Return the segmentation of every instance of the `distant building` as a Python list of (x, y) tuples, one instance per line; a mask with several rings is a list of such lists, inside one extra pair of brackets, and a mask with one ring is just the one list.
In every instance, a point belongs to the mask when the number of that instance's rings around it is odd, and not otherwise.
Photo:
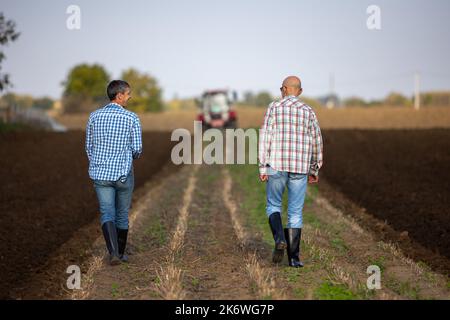
[(329, 108), (327, 109), (331, 109), (337, 107), (341, 107), (341, 102), (338, 96), (334, 94), (330, 94), (319, 98), (317, 99), (323, 106)]
[(435, 106), (439, 107), (440, 106), (444, 106), (449, 107), (450, 105), (450, 91), (438, 91), (434, 92), (429, 92), (421, 93), (421, 97), (422, 105), (426, 107), (426, 106), (430, 106), (434, 107)]

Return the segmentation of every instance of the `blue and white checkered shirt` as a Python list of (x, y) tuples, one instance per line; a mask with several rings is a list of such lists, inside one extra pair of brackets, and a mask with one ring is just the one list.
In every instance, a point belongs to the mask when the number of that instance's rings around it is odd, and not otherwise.
[(132, 161), (139, 157), (142, 151), (142, 137), (140, 121), (136, 114), (115, 103), (111, 103), (91, 113), (86, 128), (86, 152), (89, 159), (89, 175), (91, 179), (96, 180), (116, 181), (128, 175), (132, 168)]

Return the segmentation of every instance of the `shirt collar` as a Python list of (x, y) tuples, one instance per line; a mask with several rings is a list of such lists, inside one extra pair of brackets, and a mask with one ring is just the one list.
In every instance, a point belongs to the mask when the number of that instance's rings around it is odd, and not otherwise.
[(285, 100), (294, 98), (298, 99), (299, 98), (293, 95), (290, 95), (285, 97), (281, 100)]
[(114, 106), (124, 109), (122, 108), (124, 107), (119, 104), (112, 102), (111, 102), (106, 106)]

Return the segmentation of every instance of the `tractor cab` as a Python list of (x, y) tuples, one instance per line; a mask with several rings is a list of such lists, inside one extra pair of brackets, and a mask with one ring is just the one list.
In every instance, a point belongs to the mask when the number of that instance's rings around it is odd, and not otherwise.
[(236, 128), (237, 120), (236, 113), (232, 105), (236, 102), (236, 92), (231, 93), (227, 90), (208, 90), (203, 93), (202, 98), (198, 101), (199, 111), (197, 118), (197, 120), (202, 122), (203, 128), (205, 130), (211, 128)]

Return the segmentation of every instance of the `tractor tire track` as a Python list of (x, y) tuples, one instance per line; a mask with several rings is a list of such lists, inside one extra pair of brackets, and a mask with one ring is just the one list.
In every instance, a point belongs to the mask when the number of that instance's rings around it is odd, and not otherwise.
[(223, 167), (222, 174), (224, 178), (223, 196), (223, 200), (229, 212), (235, 233), (241, 244), (242, 248), (247, 251), (246, 263), (245, 263), (248, 274), (254, 283), (256, 284), (259, 298), (264, 299), (268, 298), (275, 299), (287, 299), (283, 291), (277, 285), (273, 276), (273, 268), (264, 268), (260, 263), (256, 252), (251, 252), (247, 246), (250, 241), (247, 232), (243, 227), (238, 216), (237, 210), (237, 206), (231, 195), (232, 185), (232, 180), (228, 170)]
[(162, 298), (170, 300), (183, 299), (186, 294), (182, 286), (183, 271), (177, 263), (177, 258), (180, 254), (183, 247), (184, 241), (189, 215), (189, 208), (191, 204), (194, 191), (196, 187), (197, 179), (196, 175), (200, 166), (194, 166), (189, 179), (187, 187), (184, 193), (182, 207), (180, 210), (176, 229), (173, 235), (170, 243), (168, 247), (168, 254), (165, 262), (157, 273), (159, 279), (158, 290)]
[(246, 265), (248, 262), (242, 252), (240, 238), (234, 233), (233, 222), (223, 201), (222, 193), (224, 182), (221, 173), (220, 166), (211, 166), (203, 165), (201, 169), (198, 187), (191, 205), (191, 213), (185, 238), (185, 245), (183, 257), (179, 261), (180, 267), (186, 270), (183, 280), (183, 285), (186, 290), (186, 298), (195, 300), (218, 299), (224, 300), (241, 299), (248, 300), (258, 299), (259, 295), (253, 283), (249, 278)]

